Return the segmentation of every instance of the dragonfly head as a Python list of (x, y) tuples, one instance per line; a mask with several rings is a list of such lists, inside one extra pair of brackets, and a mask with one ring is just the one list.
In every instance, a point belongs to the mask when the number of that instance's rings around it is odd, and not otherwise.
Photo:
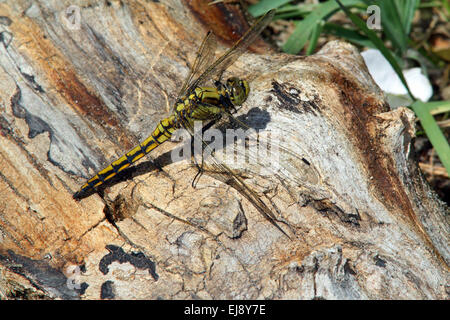
[(242, 80), (236, 77), (231, 77), (233, 78), (229, 78), (226, 82), (226, 91), (228, 92), (231, 102), (236, 106), (240, 105), (246, 100), (250, 90), (248, 83), (246, 80)]

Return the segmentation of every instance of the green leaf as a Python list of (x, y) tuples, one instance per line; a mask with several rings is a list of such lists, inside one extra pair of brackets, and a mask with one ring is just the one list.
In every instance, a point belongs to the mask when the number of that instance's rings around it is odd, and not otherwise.
[(383, 32), (397, 50), (401, 56), (406, 51), (407, 45), (407, 34), (404, 28), (400, 14), (397, 5), (397, 1), (387, 0), (380, 0), (375, 3), (380, 7), (381, 17), (381, 23), (383, 28)]
[(402, 23), (406, 34), (404, 35), (409, 35), (411, 28), (411, 24), (414, 17), (415, 12), (417, 9), (419, 5), (420, 1), (418, 0), (403, 0), (401, 1), (394, 1), (398, 4), (396, 5), (401, 5), (401, 8), (399, 10), (401, 14)]
[(447, 19), (450, 15), (450, 2), (449, 4), (448, 0), (442, 0), (442, 5), (444, 9), (445, 11), (446, 9), (446, 13)]
[(257, 17), (262, 15), (268, 11), (279, 7), (285, 4), (290, 2), (290, 0), (263, 0), (261, 1), (248, 7), (248, 11), (253, 17)]
[(300, 5), (285, 5), (281, 7), (277, 8), (277, 12), (276, 18), (279, 19), (285, 19), (287, 20), (293, 18), (297, 19), (302, 18), (308, 14), (310, 14), (317, 6), (317, 4), (304, 4)]
[(310, 39), (309, 44), (306, 51), (306, 55), (310, 55), (313, 53), (314, 53), (317, 43), (319, 37), (322, 32), (323, 26), (324, 26), (324, 22), (322, 19), (313, 30)]
[(420, 0), (365, 0), (366, 5), (376, 5), (379, 9), (382, 27), (383, 27), (383, 31), (387, 39), (391, 41), (393, 47), (398, 54), (402, 56), (407, 49), (408, 48), (409, 34), (411, 27), (411, 23)]
[(428, 112), (433, 115), (448, 112), (450, 112), (450, 101), (431, 101), (433, 102), (428, 102), (424, 103), (424, 107), (427, 108)]
[(433, 117), (430, 113), (426, 103), (419, 101), (415, 101), (411, 106), (421, 123), (428, 138), (435, 149), (438, 156), (446, 170), (450, 175), (450, 147), (446, 139), (438, 125)]
[(354, 30), (346, 28), (336, 24), (330, 23), (326, 23), (323, 28), (323, 32), (334, 35), (338, 37), (346, 39), (348, 41), (363, 47), (376, 48), (374, 44), (365, 36), (358, 32)]
[[(294, 31), (282, 48), (283, 51), (287, 53), (296, 54), (301, 51), (310, 37), (313, 30), (319, 22), (331, 15), (338, 10), (338, 6), (334, 0), (330, 0), (319, 4), (314, 11), (313, 11), (303, 20), (297, 25)], [(342, 0), (348, 6), (352, 6), (361, 4), (361, 1), (357, 0)]]

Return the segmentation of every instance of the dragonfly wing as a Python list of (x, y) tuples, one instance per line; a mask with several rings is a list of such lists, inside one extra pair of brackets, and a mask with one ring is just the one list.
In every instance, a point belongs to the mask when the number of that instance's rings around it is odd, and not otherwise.
[(203, 82), (211, 78), (214, 78), (217, 74), (221, 75), (228, 67), (234, 63), (237, 59), (249, 46), (259, 35), (272, 20), (276, 10), (270, 10), (264, 15), (256, 21), (254, 25), (250, 28), (247, 31), (240, 39), (219, 58), (211, 65), (194, 81), (190, 84), (187, 90), (188, 91), (193, 89)]
[(198, 50), (196, 58), (193, 65), (180, 90), (177, 97), (179, 98), (185, 95), (193, 88), (192, 84), (194, 79), (198, 79), (199, 75), (203, 74), (207, 67), (212, 64), (215, 53), (217, 46), (217, 41), (215, 35), (210, 31), (209, 31), (202, 42), (201, 46)]
[(201, 133), (195, 132), (193, 127), (188, 121), (184, 120), (182, 124), (185, 129), (190, 133), (192, 139), (201, 139), (203, 150), (206, 150), (209, 157), (207, 160), (203, 158), (203, 152), (202, 155), (202, 161), (207, 161), (207, 163), (215, 174), (222, 177), (225, 181), (248, 199), (263, 216), (285, 235), (290, 238), (288, 234), (277, 224), (276, 220), (277, 220), (272, 211), (260, 198), (243, 180), (243, 179), (234, 173), (227, 165), (220, 161), (214, 156), (214, 152), (210, 146), (202, 139)]
[[(247, 125), (246, 120), (241, 120), (229, 112), (228, 117), (233, 128), (241, 129), (245, 131), (245, 140), (252, 144), (249, 148), (254, 147), (257, 152), (248, 152), (248, 150), (236, 148), (235, 152), (241, 157), (246, 159), (250, 163), (257, 163), (263, 170), (263, 171), (284, 181), (292, 183), (294, 185), (304, 185), (317, 177), (315, 172), (305, 158), (298, 153), (294, 152), (285, 146), (285, 141), (289, 139), (288, 136), (273, 131), (269, 128), (260, 131), (252, 126)], [(256, 136), (251, 136), (253, 131)]]

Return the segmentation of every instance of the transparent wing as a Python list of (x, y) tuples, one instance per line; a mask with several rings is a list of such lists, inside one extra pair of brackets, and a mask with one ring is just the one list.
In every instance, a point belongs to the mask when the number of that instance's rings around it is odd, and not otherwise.
[[(264, 168), (264, 172), (270, 172), (271, 174), (279, 177), (286, 181), (299, 185), (305, 185), (305, 179), (299, 179), (298, 176), (300, 172), (304, 175), (309, 176), (308, 171), (309, 166), (306, 159), (293, 152), (284, 146), (284, 139), (290, 139), (285, 136), (273, 135), (270, 130), (261, 135), (259, 131), (251, 127), (231, 114), (228, 114), (229, 119), (240, 128), (248, 132), (255, 132), (257, 137), (252, 137), (245, 135), (244, 139), (248, 139), (249, 143), (257, 144), (256, 148), (267, 153), (262, 155), (244, 151), (245, 157), (252, 163), (257, 163)], [(297, 163), (294, 168), (290, 168), (282, 161), (282, 157), (289, 159), (291, 164)], [(269, 135), (267, 138), (267, 132)], [(237, 151), (239, 152), (239, 147)]]
[(256, 21), (256, 22), (238, 41), (210, 66), (204, 70), (204, 72), (188, 85), (186, 91), (187, 92), (191, 91), (201, 83), (211, 78), (214, 78), (217, 74), (221, 75), (228, 67), (236, 61), (236, 60), (248, 47), (258, 36), (265, 28), (270, 22), (275, 14), (275, 10), (270, 10), (264, 15)]
[(198, 79), (199, 75), (203, 74), (207, 67), (211, 65), (217, 47), (217, 43), (216, 38), (213, 33), (209, 31), (202, 42), (197, 54), (195, 61), (179, 92), (177, 97), (179, 98), (183, 96), (188, 92), (188, 88), (192, 88), (193, 79)]
[(206, 142), (202, 138), (201, 133), (197, 133), (188, 121), (184, 120), (182, 124), (184, 128), (188, 131), (193, 139), (201, 139), (203, 149), (206, 150), (209, 157), (207, 160), (205, 158), (203, 161), (207, 161), (207, 165), (209, 166), (208, 170), (216, 175), (221, 176), (226, 183), (233, 187), (250, 201), (260, 213), (285, 235), (290, 238), (288, 234), (277, 224), (276, 220), (277, 220), (272, 211), (251, 188), (246, 185), (242, 178), (237, 175), (226, 165), (214, 156), (214, 152)]
[[(214, 77), (218, 74), (222, 74), (248, 47), (257, 37), (268, 24), (272, 20), (275, 10), (271, 10), (263, 16), (229, 49), (217, 60), (211, 64), (216, 47), (216, 40), (214, 35), (210, 31), (206, 36), (201, 45), (195, 62), (179, 93), (179, 97), (185, 95), (190, 92), (202, 83)], [(222, 176), (227, 183), (232, 186), (249, 200), (262, 215), (268, 220), (278, 229), (289, 238), (285, 231), (276, 223), (276, 218), (270, 209), (260, 198), (257, 194), (246, 185), (242, 178), (237, 175), (226, 165), (215, 157), (213, 151), (210, 147), (202, 138), (200, 133), (195, 132), (190, 122), (184, 119), (182, 125), (190, 134), (193, 139), (200, 139), (203, 149), (207, 151), (209, 158), (207, 162), (214, 174)], [(196, 107), (201, 109), (201, 106)]]

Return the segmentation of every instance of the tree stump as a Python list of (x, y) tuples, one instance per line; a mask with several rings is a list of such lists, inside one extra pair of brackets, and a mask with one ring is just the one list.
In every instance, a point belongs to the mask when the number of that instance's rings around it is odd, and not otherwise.
[(448, 299), (449, 230), (447, 206), (437, 198), (423, 178), (414, 157), (414, 113), (406, 107), (392, 110), (371, 78), (356, 48), (344, 42), (330, 42), (315, 55), (303, 58), (276, 53), (260, 40), (225, 73), (249, 80), (251, 93), (236, 115), (283, 139), (279, 153), (281, 169), (276, 175), (264, 170), (271, 160), (249, 163), (242, 167), (228, 165), (271, 210), (288, 237), (262, 216), (248, 198), (227, 182), (206, 171), (193, 189), (192, 183), (198, 169), (187, 161), (170, 161), (175, 142), (166, 143), (91, 196), (76, 202), (71, 196), (91, 175), (147, 137), (162, 118), (170, 114), (175, 97), (194, 59), (196, 51), (208, 29), (214, 30), (224, 49), (238, 39), (248, 26), (237, 8), (223, 5), (207, 6), (201, 1), (77, 1), (34, 1), (12, 0), (0, 3), (0, 100), (0, 191), (0, 298), (40, 299), (356, 299)]

